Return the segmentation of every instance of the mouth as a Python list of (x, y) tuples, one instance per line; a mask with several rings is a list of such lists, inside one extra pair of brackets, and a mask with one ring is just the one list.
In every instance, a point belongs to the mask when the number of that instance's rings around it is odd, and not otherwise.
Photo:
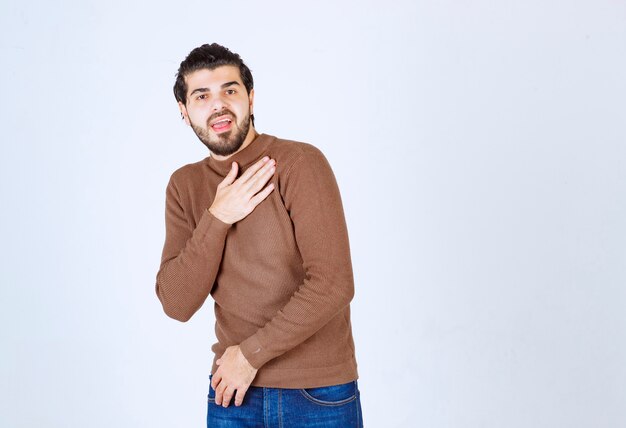
[(210, 126), (216, 133), (219, 133), (227, 131), (231, 129), (232, 125), (232, 119), (229, 117), (222, 116), (211, 123)]

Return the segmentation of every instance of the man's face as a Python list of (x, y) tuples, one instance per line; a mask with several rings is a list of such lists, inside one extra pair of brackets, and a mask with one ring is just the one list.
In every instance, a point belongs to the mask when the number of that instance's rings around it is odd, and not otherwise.
[(236, 152), (242, 145), (248, 134), (254, 131), (250, 126), (250, 117), (253, 106), (253, 89), (248, 95), (237, 67), (228, 65), (216, 68), (212, 70), (202, 69), (185, 76), (187, 87), (187, 104), (178, 103), (186, 123), (190, 125), (200, 140), (208, 147), (211, 152), (221, 156), (227, 156)]

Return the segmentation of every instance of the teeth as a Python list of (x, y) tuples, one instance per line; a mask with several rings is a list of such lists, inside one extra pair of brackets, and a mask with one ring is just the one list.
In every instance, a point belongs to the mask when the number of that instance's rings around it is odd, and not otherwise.
[(224, 120), (219, 121), (215, 123), (214, 122), (214, 126), (220, 124), (226, 123), (230, 123), (232, 121), (228, 119), (224, 119)]

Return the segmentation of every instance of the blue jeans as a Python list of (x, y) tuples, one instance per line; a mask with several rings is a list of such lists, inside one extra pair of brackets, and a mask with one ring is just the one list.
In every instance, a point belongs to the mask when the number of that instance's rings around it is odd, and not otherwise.
[(313, 388), (297, 389), (275, 388), (250, 386), (246, 393), (241, 406), (234, 406), (235, 394), (226, 408), (215, 403), (215, 391), (209, 384), (207, 422), (207, 428), (232, 428), (236, 427), (273, 428), (307, 428), (311, 427), (320, 428), (362, 428), (363, 424), (359, 390), (357, 380), (342, 384)]

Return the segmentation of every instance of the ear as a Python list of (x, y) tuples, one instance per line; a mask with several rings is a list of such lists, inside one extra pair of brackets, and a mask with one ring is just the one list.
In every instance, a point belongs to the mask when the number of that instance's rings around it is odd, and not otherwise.
[(191, 125), (189, 119), (186, 107), (185, 106), (182, 102), (179, 101), (178, 103), (179, 109), (181, 113), (182, 117), (186, 123), (186, 124), (190, 126)]
[(249, 97), (249, 104), (250, 112), (251, 116), (253, 114), (254, 98), (254, 88), (250, 90)]

